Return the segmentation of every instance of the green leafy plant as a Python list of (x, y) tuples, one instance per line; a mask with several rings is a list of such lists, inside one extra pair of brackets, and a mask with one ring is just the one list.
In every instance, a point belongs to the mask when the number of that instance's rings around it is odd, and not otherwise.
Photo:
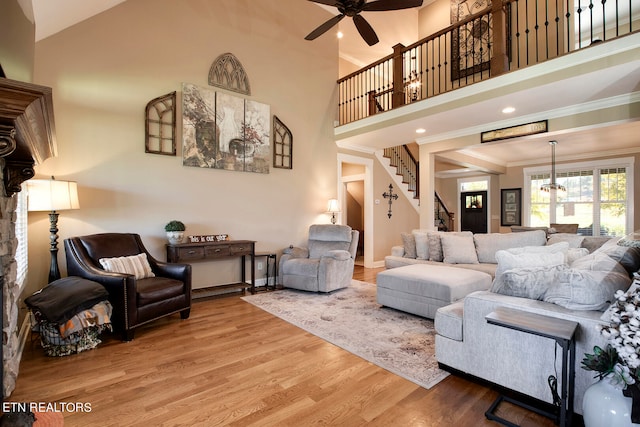
[(595, 346), (593, 350), (593, 354), (585, 354), (585, 356), (581, 363), (583, 369), (597, 372), (596, 378), (602, 379), (614, 371), (615, 366), (618, 362), (618, 354), (615, 348), (614, 349), (609, 343), (604, 350), (600, 346)]
[(166, 232), (179, 231), (185, 231), (186, 228), (183, 222), (177, 220), (173, 220), (171, 221), (165, 225), (165, 230)]

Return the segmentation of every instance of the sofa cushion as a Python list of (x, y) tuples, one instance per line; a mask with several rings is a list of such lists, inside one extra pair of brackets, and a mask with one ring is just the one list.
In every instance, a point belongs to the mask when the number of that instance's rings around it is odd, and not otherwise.
[(531, 266), (514, 268), (506, 271), (494, 280), (491, 291), (496, 293), (518, 297), (539, 300), (544, 300), (547, 292), (552, 283), (559, 280), (567, 267), (564, 263), (551, 266)]
[(440, 237), (441, 232), (428, 232), (429, 261), (442, 262), (443, 260), (443, 255)]
[(417, 255), (416, 250), (416, 241), (412, 233), (406, 233), (402, 232), (401, 236), (403, 244), (404, 252), (403, 256), (407, 258), (416, 258)]
[(451, 264), (478, 264), (478, 259), (476, 253), (473, 237), (473, 235), (457, 235), (445, 233), (440, 236), (443, 254), (443, 262)]
[(570, 267), (563, 263), (550, 267), (539, 266), (514, 268), (506, 271), (494, 281), (490, 291), (507, 295), (541, 300), (559, 305), (570, 310), (604, 310), (610, 305), (617, 290), (625, 290), (629, 287), (631, 280), (622, 266), (614, 260), (602, 253), (594, 253), (580, 258), (572, 263)]
[(627, 272), (630, 276), (636, 271), (640, 270), (640, 249), (638, 248), (623, 246), (619, 246), (617, 243), (617, 239), (612, 239), (594, 251), (594, 253), (602, 253), (607, 255), (619, 263)]
[(464, 231), (460, 232), (428, 232), (429, 260), (431, 261), (442, 262), (444, 258), (441, 241), (441, 236), (445, 234), (448, 235), (468, 235), (473, 236), (473, 233), (469, 231)]
[(150, 278), (155, 276), (148, 261), (147, 255), (144, 252), (137, 255), (124, 257), (104, 258), (100, 258), (99, 261), (103, 268), (107, 271), (134, 275), (136, 279)]
[(428, 260), (429, 258), (428, 231), (424, 230), (413, 230), (412, 233), (415, 243), (415, 253), (417, 259)]
[(550, 245), (561, 242), (565, 242), (569, 243), (569, 247), (573, 248), (577, 248), (581, 247), (581, 245), (585, 237), (580, 235), (568, 233), (557, 233), (555, 234), (551, 234), (547, 242), (547, 245)]
[(539, 267), (548, 268), (565, 264), (566, 258), (565, 253), (561, 251), (555, 252), (540, 252), (522, 253), (514, 254), (507, 250), (499, 250), (495, 256), (498, 262), (498, 266), (496, 272), (496, 280), (497, 282), (506, 271), (526, 267)]
[(627, 274), (613, 271), (583, 270), (572, 268), (567, 270), (567, 276), (562, 278), (549, 287), (543, 300), (547, 302), (551, 302), (571, 310), (597, 310), (604, 311), (614, 300), (614, 295), (617, 290), (625, 290), (629, 287), (631, 280)]
[(474, 234), (474, 239), (479, 263), (497, 263), (495, 255), (498, 250), (505, 250), (511, 248), (530, 246), (542, 246), (546, 244), (546, 233), (541, 230), (530, 231), (514, 233), (500, 233)]

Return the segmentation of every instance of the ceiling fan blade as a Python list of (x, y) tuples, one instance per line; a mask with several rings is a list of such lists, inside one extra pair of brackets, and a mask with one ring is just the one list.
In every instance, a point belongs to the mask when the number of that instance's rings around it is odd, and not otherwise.
[(335, 6), (336, 8), (339, 4), (340, 3), (336, 0), (309, 0), (309, 1), (326, 5), (331, 6)]
[(354, 23), (358, 31), (362, 37), (369, 46), (376, 44), (379, 40), (375, 32), (369, 23), (360, 15), (354, 15), (353, 18)]
[(377, 0), (365, 4), (362, 10), (365, 11), (382, 11), (397, 10), (417, 7), (422, 6), (423, 0)]
[(313, 40), (320, 36), (331, 28), (344, 18), (345, 14), (340, 14), (330, 19), (318, 27), (310, 33), (304, 38), (307, 40)]

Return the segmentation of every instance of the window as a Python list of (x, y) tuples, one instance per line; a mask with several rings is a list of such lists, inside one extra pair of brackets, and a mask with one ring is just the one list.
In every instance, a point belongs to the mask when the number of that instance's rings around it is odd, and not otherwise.
[(28, 226), (27, 217), (27, 195), (26, 184), (22, 183), (22, 190), (14, 195), (17, 199), (15, 233), (18, 243), (15, 257), (17, 265), (17, 284), (21, 292), (26, 282), (26, 278), (28, 267), (28, 247), (27, 230)]
[(588, 235), (621, 236), (629, 233), (633, 226), (633, 190), (631, 186), (633, 182), (633, 158), (622, 158), (593, 162), (562, 164), (557, 166), (556, 179), (557, 184), (564, 186), (566, 191), (552, 190), (548, 192), (540, 190), (541, 185), (551, 181), (549, 166), (524, 169), (525, 191), (524, 198), (525, 202), (524, 211), (529, 213), (525, 221), (530, 226), (548, 226), (552, 223), (579, 223), (579, 234)]

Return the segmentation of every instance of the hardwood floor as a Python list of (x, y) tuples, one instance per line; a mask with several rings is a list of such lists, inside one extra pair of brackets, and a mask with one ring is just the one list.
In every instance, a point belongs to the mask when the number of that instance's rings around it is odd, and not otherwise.
[[(45, 356), (37, 341), (28, 343), (24, 352), (16, 388), (8, 402), (77, 402), (90, 405), (90, 411), (64, 411), (64, 426), (302, 426), (319, 425), (342, 426), (497, 426), (484, 418), (484, 413), (498, 394), (495, 390), (453, 375), (429, 390), (420, 387), (318, 338), (241, 300), (239, 296), (194, 301), (190, 319), (182, 321), (177, 315), (157, 321), (137, 331), (133, 342), (124, 343), (108, 334), (98, 348), (72, 356), (57, 358)], [(500, 414), (523, 426), (553, 426), (551, 420), (513, 406), (504, 405)], [(375, 282), (375, 274), (380, 270), (357, 267), (353, 279)]]

